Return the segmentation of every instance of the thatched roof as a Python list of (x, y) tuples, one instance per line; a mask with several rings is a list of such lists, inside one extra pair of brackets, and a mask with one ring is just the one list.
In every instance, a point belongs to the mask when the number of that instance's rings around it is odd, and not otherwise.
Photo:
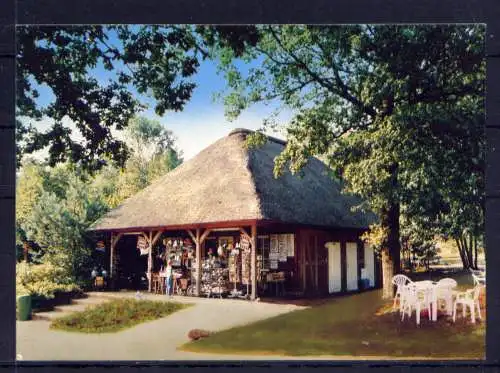
[(284, 148), (286, 142), (270, 137), (264, 146), (247, 150), (245, 143), (246, 136), (251, 131), (239, 129), (232, 132), (206, 148), (194, 157), (159, 179), (142, 191), (126, 200), (119, 206), (94, 223), (91, 230), (118, 230), (122, 229), (173, 226), (243, 220), (269, 220), (310, 225), (347, 228), (366, 228), (373, 217), (365, 214), (352, 212), (350, 207), (360, 202), (356, 198), (340, 194), (340, 187), (327, 173), (329, 168), (316, 158), (311, 159), (303, 170), (303, 178), (295, 176), (288, 172), (278, 179), (273, 176), (274, 159)]

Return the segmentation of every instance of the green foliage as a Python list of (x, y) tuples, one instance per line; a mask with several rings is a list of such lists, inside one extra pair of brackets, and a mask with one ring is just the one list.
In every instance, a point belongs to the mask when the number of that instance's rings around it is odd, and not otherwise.
[[(123, 167), (130, 154), (125, 144), (114, 136), (112, 130), (122, 130), (136, 114), (148, 106), (138, 98), (148, 96), (154, 100), (154, 110), (160, 117), (168, 110), (181, 111), (189, 100), (195, 88), (193, 77), (197, 72), (201, 61), (209, 55), (209, 44), (215, 43), (233, 47), (236, 55), (240, 55), (246, 45), (255, 42), (257, 34), (253, 27), (213, 27), (181, 25), (145, 26), (114, 25), (108, 26), (81, 26), (23, 26), (16, 28), (18, 45), (16, 58), (17, 86), (17, 123), (18, 165), (24, 154), (48, 148), (50, 165), (67, 162), (77, 163), (89, 170), (101, 169), (110, 160)], [(98, 66), (112, 73), (108, 81), (99, 81), (93, 74)], [(71, 137), (71, 130), (66, 124), (68, 119), (74, 123), (84, 142), (79, 142)], [(37, 129), (37, 122), (43, 119), (49, 120), (50, 126), (45, 132)], [(41, 106), (39, 98), (41, 94), (52, 99), (47, 105)]]
[(162, 176), (182, 163), (182, 156), (180, 151), (176, 149), (174, 135), (158, 122), (141, 117), (136, 117), (131, 123), (127, 129), (126, 141), (133, 151), (124, 168), (118, 169), (109, 165), (95, 175), (94, 184), (101, 191), (106, 204), (111, 208), (118, 206), (123, 200), (135, 194), (150, 184), (159, 177)]
[(16, 219), (17, 223), (22, 225), (28, 218), (33, 208), (37, 203), (43, 190), (43, 178), (44, 176), (41, 167), (33, 161), (27, 160), (23, 168), (23, 172), (18, 177), (16, 185)]
[[(260, 36), (258, 43), (245, 54), (249, 59), (258, 56), (257, 65), (244, 74), (240, 68), (241, 60), (221, 58), (220, 68), (227, 78), (228, 89), (225, 93), (226, 114), (231, 120), (254, 103), (280, 101), (281, 107), (292, 111), (294, 117), (286, 127), (288, 142), (283, 152), (275, 161), (275, 173), (278, 177), (286, 166), (295, 174), (306, 164), (311, 156), (325, 156), (339, 178), (344, 180), (345, 190), (359, 195), (367, 202), (358, 208), (369, 208), (379, 215), (382, 228), (387, 228), (384, 245), (389, 247), (395, 257), (399, 257), (400, 221), (419, 232), (426, 231), (462, 238), (464, 230), (479, 238), (483, 231), (485, 139), (484, 134), (484, 98), (485, 80), (484, 27), (479, 25), (366, 26), (280, 26), (260, 25), (258, 29)], [(263, 124), (264, 128), (277, 124), (271, 119)]]
[[(29, 215), (22, 215), (22, 219), (18, 220), (19, 225), (26, 235), (26, 239), (34, 241), (42, 248), (44, 255), (43, 261), (59, 267), (76, 278), (84, 277), (91, 265), (90, 256), (91, 251), (86, 230), (95, 220), (108, 210), (108, 208), (96, 189), (91, 184), (89, 180), (84, 180), (79, 173), (72, 165), (62, 165), (52, 169), (40, 166), (39, 173), (44, 175), (40, 193), (36, 202), (31, 208)], [(20, 178), (20, 189), (25, 179), (29, 184), (29, 174)], [(23, 198), (18, 201), (23, 204)]]
[(153, 155), (161, 154), (168, 150), (173, 148), (174, 144), (174, 140), (172, 131), (168, 130), (157, 121), (149, 119), (145, 117), (140, 116), (138, 117), (133, 117), (127, 127), (127, 138), (137, 156), (145, 157)]
[(184, 304), (169, 302), (153, 301), (129, 299), (118, 299), (95, 306), (89, 307), (84, 311), (74, 313), (70, 315), (54, 320), (50, 327), (54, 329), (88, 333), (97, 333), (116, 332), (133, 326), (143, 322), (158, 319), (190, 306)]
[(379, 224), (374, 224), (369, 227), (370, 229), (362, 235), (361, 239), (365, 241), (372, 246), (375, 251), (378, 252), (382, 249), (384, 242), (387, 236), (387, 228), (382, 226)]
[[(51, 167), (29, 161), (19, 175), (17, 189), (17, 207), (16, 212), (18, 259), (23, 260), (23, 247), (30, 246), (29, 259), (35, 262), (42, 262), (56, 265), (80, 283), (88, 278), (94, 265), (92, 257), (95, 242), (87, 230), (91, 224), (112, 208), (116, 207), (125, 199), (143, 189), (157, 178), (174, 168), (183, 161), (175, 147), (175, 140), (172, 133), (156, 122), (138, 118), (130, 128), (128, 141), (137, 145), (130, 148), (134, 151), (123, 170), (110, 164), (93, 174), (70, 163), (61, 164)], [(148, 153), (148, 149), (155, 150)]]
[(55, 292), (66, 292), (79, 290), (78, 285), (74, 282), (72, 278), (64, 268), (49, 263), (39, 264), (29, 264), (24, 262), (16, 264), (16, 295), (30, 295), (42, 297), (49, 299), (54, 298)]

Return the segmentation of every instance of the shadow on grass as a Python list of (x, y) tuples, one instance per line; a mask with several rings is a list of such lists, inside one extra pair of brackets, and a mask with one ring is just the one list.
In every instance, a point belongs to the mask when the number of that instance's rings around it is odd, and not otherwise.
[(385, 357), (398, 359), (411, 358), (480, 359), (484, 358), (484, 323), (471, 324), (468, 320), (460, 317), (455, 324), (445, 315), (440, 315), (436, 323), (422, 317), (420, 326), (416, 325), (415, 316), (402, 322), (398, 312), (388, 312), (393, 306), (381, 300), (381, 290), (331, 299), (323, 304), (306, 309), (296, 311), (244, 326), (216, 333), (205, 339), (186, 344), (181, 348), (188, 351), (233, 354), (268, 354), (295, 356), (333, 356), (371, 357)]

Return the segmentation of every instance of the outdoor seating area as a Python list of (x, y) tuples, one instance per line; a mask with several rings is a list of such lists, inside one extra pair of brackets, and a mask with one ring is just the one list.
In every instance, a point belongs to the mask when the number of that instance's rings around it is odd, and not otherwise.
[(471, 273), (475, 285), (486, 285), (486, 273), (485, 269), (481, 270), (477, 270), (469, 269), (469, 270)]
[(395, 292), (393, 302), (393, 311), (398, 309), (401, 316), (401, 322), (407, 318), (411, 319), (414, 313), (417, 326), (420, 325), (422, 312), (426, 315), (430, 321), (435, 322), (438, 320), (438, 311), (443, 311), (444, 315), (452, 318), (453, 322), (456, 322), (458, 309), (462, 310), (462, 318), (466, 318), (468, 312), (470, 315), (470, 320), (473, 325), (478, 317), (482, 321), (480, 297), (486, 286), (486, 279), (484, 271), (471, 271), (475, 287), (462, 291), (457, 290), (457, 281), (451, 278), (444, 278), (438, 281), (422, 280), (424, 281), (414, 281), (407, 276), (402, 274), (398, 274), (393, 277), (392, 282), (395, 287)]

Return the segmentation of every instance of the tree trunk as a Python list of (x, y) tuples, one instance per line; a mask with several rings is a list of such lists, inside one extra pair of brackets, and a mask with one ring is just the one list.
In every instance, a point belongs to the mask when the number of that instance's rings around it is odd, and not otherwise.
[(391, 203), (387, 212), (383, 217), (382, 215), (382, 225), (387, 231), (386, 243), (385, 247), (382, 251), (383, 277), (383, 299), (391, 299), (393, 296), (394, 288), (392, 282), (392, 277), (401, 271), (400, 264), (400, 250), (401, 250), (399, 238), (400, 229), (399, 220), (400, 213), (399, 204), (395, 203)]
[(478, 258), (478, 242), (476, 237), (474, 240), (474, 268), (477, 269), (478, 267), (478, 262), (477, 264)]
[(23, 248), (24, 260), (27, 264), (29, 260), (29, 243), (27, 242), (23, 242)]
[(467, 258), (468, 263), (470, 268), (473, 268), (472, 245), (471, 237), (469, 235), (469, 240), (468, 242), (467, 237), (465, 234), (463, 240), (464, 242), (464, 246)]
[(457, 245), (462, 262), (463, 266), (463, 269), (469, 269), (470, 267), (470, 263), (467, 256), (466, 251), (464, 240), (460, 237), (455, 240)]
[(385, 248), (381, 250), (382, 258), (382, 263), (383, 285), (383, 299), (389, 299), (393, 297), (393, 286), (391, 282), (392, 278), (395, 275), (394, 270), (393, 261), (391, 260), (389, 250)]

